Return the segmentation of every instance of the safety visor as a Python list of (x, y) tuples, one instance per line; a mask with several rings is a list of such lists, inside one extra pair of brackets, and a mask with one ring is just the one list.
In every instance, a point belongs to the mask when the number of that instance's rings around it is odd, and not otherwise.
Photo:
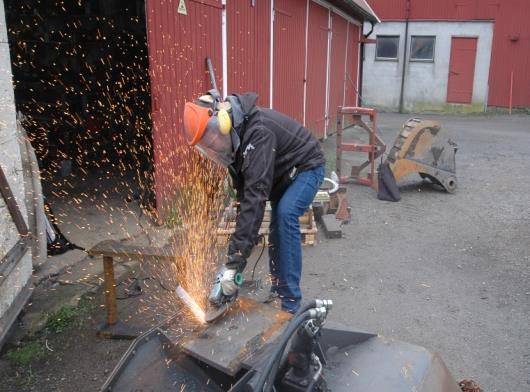
[(232, 144), (230, 133), (226, 135), (221, 134), (219, 123), (217, 116), (210, 116), (211, 110), (200, 106), (194, 103), (186, 103), (184, 113), (184, 125), (187, 142), (191, 145), (196, 147), (199, 151), (217, 163), (226, 167), (230, 165), (233, 161)]
[(184, 128), (186, 140), (188, 144), (194, 146), (202, 137), (206, 128), (206, 126), (211, 116), (211, 109), (191, 102), (186, 102), (184, 110)]

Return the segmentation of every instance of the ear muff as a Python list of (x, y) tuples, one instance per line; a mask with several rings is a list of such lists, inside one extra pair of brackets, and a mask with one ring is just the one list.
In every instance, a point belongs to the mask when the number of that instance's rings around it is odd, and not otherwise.
[(217, 114), (218, 119), (219, 123), (219, 127), (220, 133), (224, 135), (228, 135), (229, 134), (232, 127), (231, 119), (230, 116), (226, 110), (222, 109), (220, 109)]

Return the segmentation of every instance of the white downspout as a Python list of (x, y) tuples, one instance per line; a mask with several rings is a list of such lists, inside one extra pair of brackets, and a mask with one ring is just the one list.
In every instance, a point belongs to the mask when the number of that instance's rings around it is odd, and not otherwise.
[(228, 65), (227, 40), (227, 26), (226, 3), (227, 0), (222, 0), (222, 11), (221, 15), (222, 19), (222, 23), (221, 27), (222, 29), (221, 33), (222, 45), (222, 74), (223, 82), (222, 80), (223, 89), (222, 93), (223, 97), (226, 97), (228, 92), (228, 68), (227, 70)]
[(304, 84), (303, 107), (303, 125), (306, 126), (306, 116), (307, 94), (307, 82), (308, 60), (308, 35), (309, 13), (309, 5), (310, 0), (307, 0), (306, 11), (306, 15), (305, 38), (305, 53), (304, 76)]
[(332, 11), (328, 10), (328, 33), (327, 54), (326, 77), (326, 89), (325, 112), (325, 120), (324, 139), (326, 139), (328, 131), (329, 123), (329, 106), (330, 84), (330, 66), (331, 54), (332, 32), (332, 23), (331, 12)]
[(361, 91), (359, 91), (361, 81), (360, 80), (360, 69), (365, 65), (361, 63), (365, 60), (361, 57), (361, 44), (362, 46), (361, 40), (363, 32), (363, 27), (359, 27), (358, 42), (359, 42), (358, 47), (358, 61), (357, 70), (355, 92), (355, 106), (359, 106), (359, 100), (361, 96)]
[(273, 73), (274, 63), (274, 21), (275, 17), (274, 4), (274, 0), (269, 0), (271, 1), (270, 18), (270, 62), (269, 66), (270, 82), (270, 87), (269, 85), (270, 93), (269, 106), (272, 110), (273, 106), (273, 81), (274, 77)]
[(346, 45), (345, 58), (344, 71), (343, 92), (343, 99), (342, 104), (343, 108), (345, 106), (346, 98), (346, 92), (347, 88), (346, 87), (348, 82), (347, 77), (348, 54), (349, 50), (349, 34), (350, 24), (351, 23), (347, 22), (347, 28)]

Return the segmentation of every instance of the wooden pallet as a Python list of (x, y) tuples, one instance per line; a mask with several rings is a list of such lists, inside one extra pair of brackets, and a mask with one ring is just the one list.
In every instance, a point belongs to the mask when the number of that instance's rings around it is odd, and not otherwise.
[[(302, 245), (315, 245), (316, 241), (317, 228), (315, 223), (312, 206), (312, 204), (299, 219), (300, 223), (301, 241)], [(236, 223), (235, 218), (236, 214), (235, 205), (225, 207), (225, 211), (219, 223), (217, 231), (218, 243), (225, 243), (229, 241), (230, 237), (235, 231)], [(266, 244), (268, 245), (268, 237), (270, 224), (271, 210), (270, 204), (267, 201), (263, 221), (258, 233), (264, 236)]]

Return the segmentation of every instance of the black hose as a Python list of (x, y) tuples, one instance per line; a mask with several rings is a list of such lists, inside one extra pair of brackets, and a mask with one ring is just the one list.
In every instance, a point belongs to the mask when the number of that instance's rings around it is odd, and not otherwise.
[(296, 317), (301, 314), (310, 309), (316, 308), (317, 306), (316, 300), (312, 300), (308, 302), (300, 307), (298, 311), (296, 312), (294, 317)]
[(252, 272), (251, 278), (251, 282), (255, 281), (254, 280), (255, 271), (258, 263), (260, 260), (264, 252), (264, 250), (266, 246), (265, 238), (266, 237), (262, 236), (262, 244), (263, 242), (262, 248), (258, 257), (254, 265)]
[(271, 355), (266, 363), (262, 367), (263, 370), (259, 372), (258, 377), (254, 376), (247, 384), (246, 390), (258, 392), (266, 392), (270, 391), (275, 381), (268, 383), (266, 382), (272, 377), (273, 381), (277, 371), (277, 367), (273, 372), (274, 364), (278, 365), (279, 360), (292, 336), (304, 322), (312, 318), (311, 313), (307, 310), (296, 315), (289, 323), (280, 338), (280, 341), (275, 352)]

